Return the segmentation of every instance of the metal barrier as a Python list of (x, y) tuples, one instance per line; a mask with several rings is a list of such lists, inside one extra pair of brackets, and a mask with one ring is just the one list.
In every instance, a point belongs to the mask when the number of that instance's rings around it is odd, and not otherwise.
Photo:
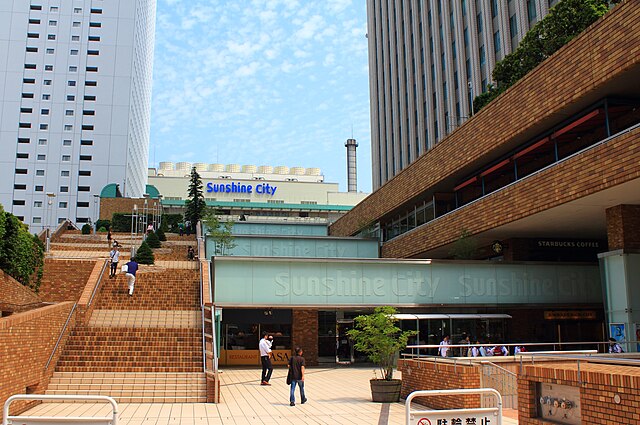
[[(453, 423), (468, 424), (473, 423), (477, 425), (502, 425), (502, 398), (499, 392), (492, 388), (479, 388), (473, 389), (435, 390), (415, 391), (409, 394), (405, 402), (405, 421), (406, 425), (416, 424), (419, 425), (433, 425), (445, 423)], [(437, 410), (415, 410), (411, 409), (411, 402), (416, 397), (461, 395), (470, 395), (468, 394), (493, 395), (496, 399), (496, 406), (487, 408), (463, 409)], [(415, 420), (415, 416), (419, 416), (419, 419)], [(486, 415), (492, 415), (491, 419)]]
[[(514, 373), (498, 365), (488, 361), (481, 361), (480, 386), (486, 388), (492, 388), (498, 391), (501, 395), (503, 399), (503, 408), (518, 409), (518, 398), (517, 375)], [(496, 407), (491, 403), (493, 398), (483, 395), (482, 400), (482, 407)]]
[[(23, 425), (62, 423), (91, 424), (117, 425), (118, 421), (117, 417), (118, 413), (117, 402), (112, 398), (107, 396), (91, 395), (15, 395), (8, 398), (4, 404), (2, 425), (9, 425), (18, 424)], [(9, 409), (12, 402), (18, 400), (29, 400), (36, 401), (55, 400), (98, 401), (109, 402), (112, 407), (112, 413), (110, 416), (92, 417), (66, 417), (44, 416), (9, 416)]]
[(76, 309), (78, 303), (74, 303), (74, 304), (67, 318), (65, 323), (62, 328), (54, 346), (47, 362), (44, 369), (46, 372), (55, 354), (64, 335), (72, 316)]

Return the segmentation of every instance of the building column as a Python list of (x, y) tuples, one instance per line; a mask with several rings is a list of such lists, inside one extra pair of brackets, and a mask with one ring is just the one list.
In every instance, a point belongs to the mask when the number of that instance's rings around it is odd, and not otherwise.
[[(603, 279), (604, 304), (607, 321), (607, 330), (612, 337), (615, 330), (615, 324), (624, 325), (624, 337), (627, 341), (639, 339), (640, 335), (640, 205), (619, 205), (606, 210), (607, 228), (609, 251), (599, 255)], [(636, 344), (630, 344), (622, 347), (627, 351), (639, 351)]]
[(318, 334), (319, 330), (318, 319), (318, 310), (298, 310), (294, 309), (292, 319), (292, 352), (297, 345), (304, 350), (304, 357), (308, 366), (313, 366), (318, 364)]

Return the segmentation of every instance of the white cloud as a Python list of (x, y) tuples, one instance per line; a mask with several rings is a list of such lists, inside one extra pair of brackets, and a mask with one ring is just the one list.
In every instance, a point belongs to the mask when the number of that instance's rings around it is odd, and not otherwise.
[(319, 15), (314, 15), (309, 19), (304, 22), (299, 30), (295, 33), (294, 37), (302, 40), (309, 39), (315, 36), (322, 28), (325, 24), (323, 17)]
[(335, 62), (335, 54), (333, 53), (328, 53), (325, 57), (323, 63), (323, 65), (328, 66), (332, 66)]

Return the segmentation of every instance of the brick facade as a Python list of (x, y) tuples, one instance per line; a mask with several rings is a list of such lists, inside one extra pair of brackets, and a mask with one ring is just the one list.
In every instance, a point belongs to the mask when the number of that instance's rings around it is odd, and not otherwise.
[[(402, 380), (401, 397), (406, 398), (411, 392), (421, 390), (434, 390), (457, 389), (480, 388), (480, 367), (455, 365), (450, 362), (444, 362), (400, 359), (398, 363), (398, 368), (402, 373)], [(434, 409), (455, 409), (480, 407), (480, 395), (456, 395), (450, 396), (417, 397), (414, 401)]]
[[(601, 364), (592, 364), (585, 362), (581, 362), (579, 372), (576, 362), (558, 365), (526, 366), (518, 379), (518, 395), (519, 425), (544, 425), (552, 423), (538, 418), (538, 396), (536, 390), (537, 382), (561, 385), (566, 385), (579, 388), (582, 423), (589, 424), (635, 424), (640, 423), (640, 372), (637, 367)], [(619, 404), (614, 401), (614, 395), (619, 395), (620, 400)]]
[(318, 319), (318, 310), (298, 310), (294, 309), (292, 312), (292, 349), (296, 346), (300, 346), (304, 351), (305, 360), (307, 365), (312, 366), (318, 364), (318, 334), (319, 330)]
[(96, 261), (92, 260), (66, 259), (45, 259), (44, 272), (41, 285), (39, 290), (39, 294), (42, 300), (48, 302), (73, 301), (77, 301), (80, 297), (94, 268)]
[[(145, 199), (141, 198), (137, 199), (120, 197), (122, 198), (100, 198), (99, 218), (102, 220), (111, 220), (114, 213), (118, 213), (131, 214), (133, 210), (134, 205), (137, 205), (138, 211), (141, 215), (143, 210)], [(157, 199), (147, 199), (147, 208), (150, 209), (154, 208), (159, 202)]]
[(24, 311), (39, 307), (42, 303), (40, 299), (34, 292), (17, 281), (0, 269), (0, 293), (2, 296), (0, 299), (0, 316), (7, 315)]
[(101, 287), (109, 278), (109, 264), (107, 261), (99, 260), (94, 262), (94, 266), (83, 290), (78, 300), (77, 313), (77, 322), (81, 325), (88, 325), (89, 321), (97, 303), (97, 297)]
[[(624, 1), (607, 15), (540, 65), (493, 102), (337, 221), (329, 228), (332, 236), (347, 236), (355, 234), (362, 228), (381, 219), (403, 212), (403, 205), (410, 205), (428, 191), (435, 192), (441, 182), (456, 180), (463, 177), (471, 170), (498, 158), (543, 130), (559, 123), (564, 118), (580, 111), (596, 100), (611, 93), (613, 84), (631, 84), (640, 67), (640, 45), (636, 42), (640, 34), (640, 11), (637, 0)], [(564, 202), (584, 196), (589, 186), (621, 184), (623, 180), (618, 170), (638, 169), (638, 160), (628, 156), (638, 152), (637, 134), (634, 140), (626, 140), (629, 144), (615, 166), (608, 165), (609, 157), (579, 164), (587, 173), (572, 174), (566, 183), (567, 191)], [(512, 216), (522, 211), (513, 211), (511, 203), (519, 198), (512, 197), (498, 210), (486, 211), (478, 220), (487, 222), (489, 226), (479, 226), (474, 220), (468, 227), (466, 221), (453, 222), (444, 233), (430, 229), (415, 240), (398, 237), (397, 245), (404, 245), (407, 249), (390, 249), (383, 255), (404, 257), (418, 254), (424, 242), (433, 247), (452, 241), (458, 237), (462, 228), (479, 227), (493, 228), (501, 221), (510, 222)], [(526, 213), (531, 214), (544, 209), (535, 198), (527, 197)], [(440, 241), (432, 243), (425, 238), (426, 233), (440, 236)], [(587, 187), (575, 187), (581, 180), (587, 178)], [(600, 175), (600, 170), (609, 170), (611, 175), (606, 177)], [(554, 192), (543, 185), (543, 191)], [(519, 196), (519, 189), (513, 196)]]
[[(0, 405), (4, 403), (9, 396), (16, 394), (32, 393), (43, 394), (53, 373), (57, 360), (61, 353), (68, 336), (75, 324), (75, 312), (72, 317), (58, 349), (49, 367), (45, 370), (46, 364), (51, 354), (60, 333), (73, 307), (74, 302), (66, 302), (60, 304), (48, 306), (26, 312), (18, 313), (0, 320), (0, 363)], [(11, 414), (16, 414), (34, 405), (34, 402), (14, 402), (12, 406)]]
[(620, 205), (606, 209), (608, 243), (610, 251), (619, 250), (640, 250), (640, 205)]

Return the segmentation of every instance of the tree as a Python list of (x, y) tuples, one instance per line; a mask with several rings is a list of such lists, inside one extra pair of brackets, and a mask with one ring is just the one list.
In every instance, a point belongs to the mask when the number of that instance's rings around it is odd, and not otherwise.
[(418, 333), (415, 331), (402, 331), (395, 323), (399, 320), (392, 316), (396, 313), (395, 308), (390, 306), (376, 307), (373, 314), (359, 316), (355, 318), (355, 328), (348, 331), (347, 334), (355, 341), (354, 348), (368, 355), (369, 359), (380, 368), (383, 378), (388, 381), (393, 379), (393, 369), (395, 365), (395, 356), (398, 351), (405, 348), (410, 337)]
[(221, 221), (214, 209), (209, 209), (202, 220), (207, 230), (207, 236), (211, 237), (215, 244), (214, 255), (229, 255), (230, 250), (236, 246), (232, 232), (234, 221)]
[(135, 258), (136, 262), (140, 264), (154, 264), (155, 259), (154, 258), (154, 254), (149, 246), (146, 241), (143, 241), (136, 253)]
[(191, 171), (189, 190), (189, 198), (185, 202), (186, 210), (184, 216), (185, 216), (185, 220), (190, 221), (193, 230), (197, 224), (203, 217), (205, 213), (206, 205), (203, 194), (203, 184), (200, 176), (195, 167), (193, 167)]
[[(19, 282), (37, 292), (41, 281), (44, 258), (44, 249), (41, 242), (35, 236), (30, 234), (27, 226), (20, 221), (17, 217), (10, 213), (6, 212), (0, 212), (0, 232), (3, 236), (0, 240), (0, 268)], [(35, 272), (35, 281), (33, 278)]]
[(463, 229), (458, 239), (454, 242), (452, 247), (449, 253), (454, 259), (464, 260), (468, 260), (472, 259), (476, 257), (478, 244), (476, 240), (467, 229)]
[(92, 229), (90, 224), (86, 223), (82, 226), (81, 231), (81, 232), (83, 235), (87, 235), (90, 234)]
[(161, 243), (159, 238), (155, 232), (151, 232), (147, 235), (146, 240), (147, 244), (152, 248), (159, 248), (161, 247)]
[(167, 240), (165, 233), (162, 227), (162, 226), (155, 232), (159, 240), (159, 241), (163, 242)]

